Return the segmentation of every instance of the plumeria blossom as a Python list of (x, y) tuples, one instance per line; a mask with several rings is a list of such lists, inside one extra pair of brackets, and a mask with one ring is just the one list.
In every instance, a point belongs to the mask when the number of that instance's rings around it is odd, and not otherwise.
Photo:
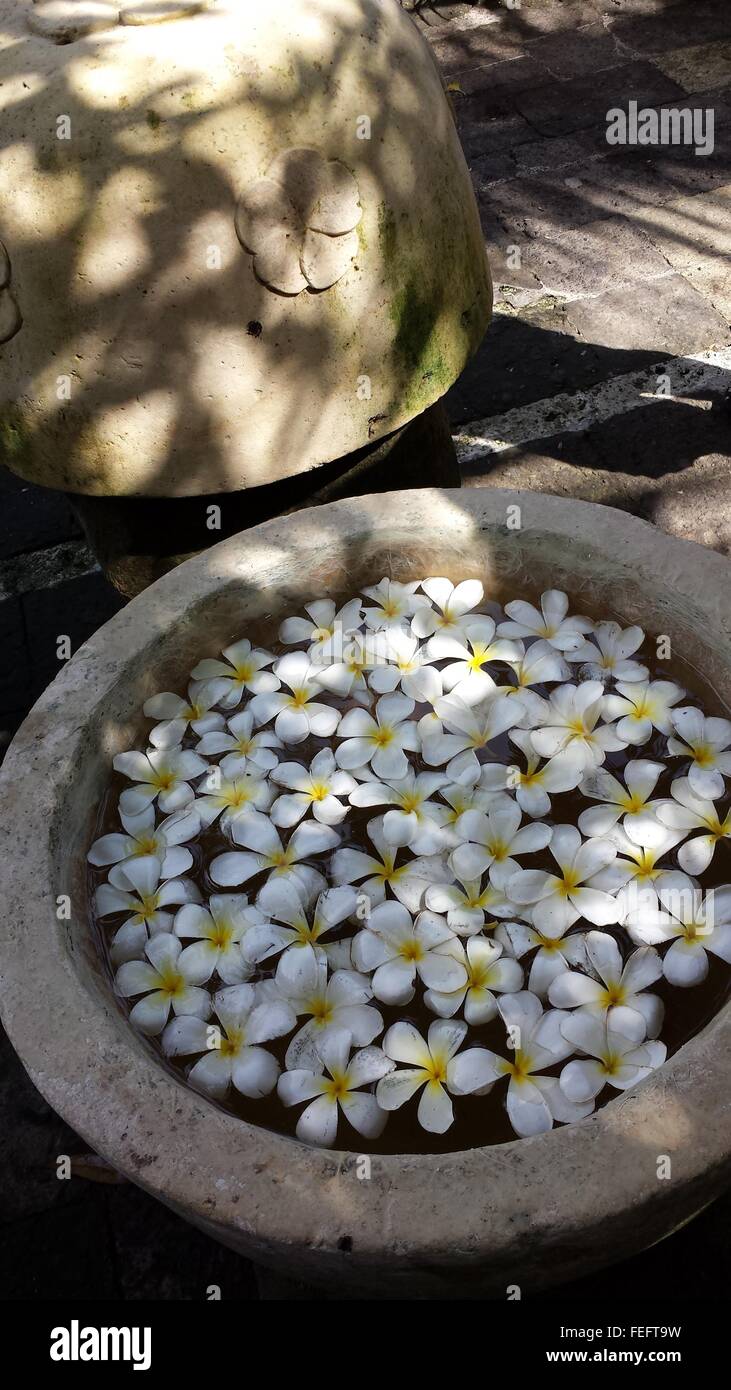
[(458, 823), (458, 832), (465, 842), (452, 852), (450, 863), (456, 875), (462, 879), (475, 880), (488, 868), (491, 884), (507, 893), (507, 885), (520, 868), (516, 856), (536, 852), (546, 847), (551, 839), (552, 831), (550, 827), (539, 822), (532, 822), (519, 829), (523, 814), (518, 805), (507, 799), (495, 804), (486, 813), (475, 811), (466, 812)]
[(545, 935), (526, 922), (506, 921), (496, 924), (494, 939), (503, 945), (518, 960), (533, 952), (527, 986), (530, 992), (542, 999), (547, 998), (550, 985), (557, 976), (568, 970), (571, 965), (586, 967), (585, 934), (581, 931), (554, 937)]
[(167, 814), (180, 810), (193, 800), (195, 793), (190, 783), (208, 770), (208, 764), (193, 751), (177, 748), (169, 750), (152, 749), (146, 754), (134, 750), (116, 755), (113, 761), (113, 768), (138, 784), (121, 792), (120, 811), (126, 815), (138, 815), (156, 800), (160, 811)]
[(251, 927), (247, 932), (241, 948), (244, 958), (253, 963), (259, 963), (290, 947), (322, 944), (321, 938), (354, 914), (357, 906), (357, 894), (351, 886), (331, 887), (317, 896), (313, 893), (303, 894), (296, 884), (280, 878), (272, 878), (263, 887), (258, 897), (257, 906), (265, 920)]
[[(328, 964), (326, 954), (308, 943), (297, 949), (285, 951), (278, 963), (274, 984), (280, 996), (289, 1002), (298, 1017), (307, 1016), (308, 1020), (289, 1042), (284, 1061), (288, 1070), (317, 1066), (318, 1051), (324, 1032), (332, 1027), (348, 1029), (357, 1047), (368, 1045), (383, 1029), (383, 1019), (379, 1011), (368, 1003), (374, 997), (371, 985), (366, 976), (351, 970), (337, 969), (328, 977)], [(260, 987), (260, 993), (269, 994), (266, 981)]]
[[(388, 1029), (383, 1040), (383, 1051), (390, 1059), (407, 1064), (379, 1080), (376, 1090), (377, 1103), (386, 1111), (397, 1110), (421, 1090), (417, 1114), (418, 1122), (426, 1131), (442, 1134), (453, 1124), (454, 1114), (447, 1090), (454, 1091), (456, 1056), (467, 1034), (467, 1024), (459, 1020), (439, 1019), (430, 1025), (426, 1041), (411, 1022), (397, 1022)], [(466, 1094), (470, 1080), (470, 1062), (475, 1048), (461, 1055), (460, 1077), (462, 1085), (461, 1094)]]
[(588, 619), (576, 616), (567, 617), (569, 602), (566, 594), (558, 590), (549, 590), (542, 594), (540, 611), (531, 604), (521, 600), (517, 600), (504, 605), (509, 620), (499, 624), (498, 635), (512, 638), (524, 638), (535, 637), (544, 639), (560, 652), (565, 653), (577, 648), (582, 644), (584, 634), (593, 630), (593, 623)]
[(575, 1048), (586, 1054), (586, 1058), (572, 1060), (563, 1068), (559, 1080), (561, 1091), (568, 1101), (574, 1104), (592, 1103), (607, 1084), (616, 1090), (623, 1091), (636, 1084), (664, 1061), (667, 1054), (666, 1044), (656, 1041), (648, 1041), (640, 1044), (615, 1030), (603, 1019), (583, 1010), (578, 1010), (575, 1014), (565, 1015), (560, 1028), (571, 1049)]
[(451, 931), (460, 936), (470, 936), (485, 929), (487, 918), (510, 918), (515, 910), (502, 891), (481, 877), (431, 885), (426, 890), (425, 899), (426, 907), (436, 913), (446, 913), (447, 924)]
[(414, 709), (414, 701), (397, 692), (380, 698), (375, 706), (375, 717), (363, 709), (351, 709), (340, 720), (337, 730), (338, 738), (342, 740), (335, 752), (336, 761), (341, 768), (353, 770), (370, 764), (378, 777), (388, 780), (406, 776), (409, 766), (405, 751), (418, 751), (420, 742), (416, 726), (408, 720)]
[(333, 1147), (337, 1134), (339, 1109), (358, 1134), (374, 1139), (382, 1133), (388, 1117), (374, 1095), (360, 1089), (376, 1082), (394, 1070), (395, 1064), (378, 1046), (363, 1047), (351, 1057), (352, 1037), (347, 1029), (332, 1028), (318, 1041), (316, 1061), (319, 1069), (299, 1069), (286, 1071), (279, 1077), (278, 1094), (284, 1105), (291, 1106), (307, 1101), (311, 1102), (298, 1118), (296, 1132), (298, 1139), (323, 1147)]
[(304, 606), (307, 617), (294, 616), (285, 619), (279, 627), (279, 640), (286, 645), (308, 643), (308, 656), (313, 664), (331, 662), (340, 643), (346, 642), (359, 626), (362, 616), (362, 605), (359, 598), (350, 601), (338, 610), (334, 601), (329, 599), (316, 600)]
[(465, 621), (462, 635), (453, 635), (450, 630), (439, 630), (429, 639), (426, 649), (429, 659), (449, 661), (441, 673), (444, 689), (455, 694), (468, 705), (478, 703), (494, 690), (496, 683), (491, 673), (484, 668), (493, 663), (520, 659), (523, 644), (495, 637), (495, 621), (487, 615)]
[(688, 781), (692, 790), (701, 798), (713, 800), (719, 798), (724, 793), (724, 777), (731, 774), (731, 721), (714, 717), (705, 717), (695, 706), (686, 706), (672, 710), (671, 717), (674, 733), (668, 740), (668, 750), (671, 755), (691, 758), (687, 774)]
[(156, 748), (165, 749), (177, 747), (189, 728), (199, 736), (224, 726), (223, 716), (212, 709), (217, 702), (217, 691), (201, 682), (192, 682), (189, 687), (187, 700), (171, 692), (161, 693), (147, 700), (142, 709), (146, 717), (162, 721), (155, 726), (148, 735), (150, 743)]
[(683, 886), (676, 883), (670, 888), (658, 890), (659, 903), (654, 907), (643, 905), (627, 914), (625, 926), (633, 942), (644, 945), (658, 945), (668, 942), (672, 943), (663, 957), (662, 967), (665, 977), (673, 986), (688, 987), (700, 983), (709, 973), (708, 951), (731, 964), (731, 885), (713, 890), (704, 896), (687, 877)]
[(271, 808), (275, 793), (266, 776), (255, 769), (251, 774), (245, 773), (235, 780), (221, 779), (219, 768), (211, 767), (199, 787), (194, 806), (202, 825), (209, 826), (219, 819), (223, 833), (228, 833), (236, 820), (255, 811), (264, 812)]
[(111, 954), (115, 962), (128, 961), (143, 954), (149, 937), (173, 931), (174, 915), (166, 909), (186, 903), (199, 901), (201, 895), (192, 880), (174, 877), (163, 881), (161, 877), (161, 861), (155, 856), (148, 855), (125, 859), (110, 870), (109, 881), (100, 885), (95, 892), (95, 911), (100, 918), (119, 913), (128, 914), (125, 921), (116, 931), (111, 943)]
[(416, 855), (430, 855), (438, 852), (445, 846), (446, 838), (442, 828), (448, 818), (448, 809), (431, 798), (448, 781), (443, 773), (408, 773), (405, 777), (385, 783), (374, 780), (367, 780), (354, 787), (350, 794), (350, 802), (354, 806), (363, 808), (387, 803), (394, 808), (386, 813), (383, 819), (383, 833), (388, 844), (396, 846), (409, 846)]
[(569, 668), (564, 659), (547, 640), (538, 640), (530, 645), (526, 651), (509, 661), (512, 670), (513, 680), (501, 685), (498, 690), (510, 697), (520, 699), (524, 709), (524, 717), (532, 723), (539, 722), (544, 708), (544, 701), (532, 688), (533, 686), (568, 679), (570, 674)]
[(221, 772), (225, 778), (235, 781), (245, 773), (268, 772), (278, 765), (278, 750), (282, 748), (282, 741), (270, 730), (258, 729), (254, 733), (254, 716), (248, 709), (231, 716), (225, 726), (204, 734), (197, 745), (196, 751), (206, 757), (218, 757), (223, 754), (220, 764)]
[(280, 1071), (276, 1058), (260, 1044), (287, 1034), (297, 1025), (294, 1010), (283, 1000), (260, 1000), (256, 987), (243, 983), (217, 992), (212, 1001), (217, 1024), (206, 1023), (196, 1016), (175, 1017), (167, 1026), (162, 1036), (162, 1048), (166, 1056), (191, 1056), (202, 1054), (188, 1073), (187, 1080), (193, 1087), (221, 1100), (232, 1085), (244, 1096), (259, 1098), (270, 1093), (277, 1083)]
[(531, 736), (533, 747), (540, 756), (546, 758), (560, 757), (567, 765), (586, 771), (603, 763), (608, 752), (619, 751), (625, 746), (613, 725), (599, 724), (604, 704), (603, 686), (598, 681), (588, 681), (578, 686), (568, 684), (555, 688), (551, 693), (544, 712), (542, 727), (533, 730)]
[(461, 842), (461, 838), (457, 832), (457, 826), (462, 815), (469, 811), (487, 811), (497, 795), (487, 788), (476, 784), (479, 780), (480, 765), (477, 763), (477, 776), (474, 783), (464, 782), (449, 782), (439, 788), (439, 796), (445, 804), (441, 814), (442, 833), (448, 848), (453, 848)]
[(378, 999), (389, 1005), (409, 1003), (414, 995), (417, 975), (427, 988), (449, 991), (459, 988), (467, 979), (466, 965), (452, 951), (454, 937), (445, 920), (431, 911), (421, 912), (414, 923), (408, 909), (398, 902), (384, 902), (373, 909), (364, 928), (355, 938), (352, 948), (352, 957), (357, 969), (372, 975), (373, 992)]
[(482, 1092), (504, 1077), (509, 1077), (506, 1101), (507, 1113), (515, 1133), (523, 1138), (552, 1129), (554, 1121), (566, 1122), (579, 1119), (592, 1112), (593, 1104), (574, 1103), (562, 1092), (557, 1078), (538, 1075), (569, 1055), (573, 1048), (561, 1033), (561, 1025), (569, 1015), (555, 1009), (544, 1014), (540, 1001), (528, 991), (502, 995), (499, 1001), (499, 1011), (515, 1043), (511, 1058), (505, 1058), (487, 1049), (473, 1049), (467, 1054), (470, 1064), (461, 1064), (458, 1058), (452, 1070), (452, 1088), (458, 1095), (469, 1090)]
[(404, 859), (398, 864), (399, 849), (388, 842), (384, 834), (383, 816), (368, 822), (367, 832), (376, 852), (374, 856), (350, 847), (338, 849), (332, 859), (331, 872), (335, 884), (351, 884), (362, 883), (362, 890), (374, 906), (384, 900), (387, 888), (412, 912), (417, 911), (430, 884), (446, 882), (450, 876), (440, 856), (432, 856)]
[(589, 677), (603, 682), (608, 678), (624, 682), (642, 682), (647, 680), (649, 675), (647, 667), (630, 659), (644, 643), (644, 631), (637, 625), (623, 630), (617, 622), (611, 620), (595, 623), (590, 639), (568, 652), (568, 661), (587, 664)]
[(590, 886), (614, 895), (618, 914), (617, 921), (623, 921), (627, 913), (643, 905), (652, 908), (657, 905), (657, 896), (661, 889), (671, 890), (675, 887), (683, 888), (685, 876), (671, 865), (660, 862), (676, 847), (683, 833), (660, 827), (660, 834), (654, 827), (647, 836), (649, 843), (637, 843), (638, 839), (645, 840), (644, 827), (634, 829), (631, 839), (621, 827), (616, 826), (605, 836), (618, 850), (617, 857), (592, 877)]
[(487, 763), (483, 765), (480, 771), (479, 787), (493, 796), (508, 789), (514, 792), (516, 802), (524, 813), (534, 818), (549, 815), (551, 808), (551, 795), (566, 792), (577, 786), (582, 776), (582, 770), (578, 762), (567, 761), (559, 756), (544, 762), (533, 747), (529, 729), (512, 728), (509, 734), (510, 739), (523, 753), (526, 763), (525, 772), (516, 764)]
[(428, 1008), (442, 1017), (453, 1017), (464, 1004), (464, 1018), (469, 1025), (479, 1026), (488, 1023), (498, 1014), (496, 994), (518, 992), (523, 986), (523, 972), (517, 960), (503, 954), (503, 944), (474, 935), (459, 949), (463, 952), (467, 978), (464, 984), (450, 993), (428, 988), (424, 995), (424, 1001)]
[(640, 745), (652, 738), (654, 728), (667, 736), (672, 732), (672, 708), (685, 695), (682, 687), (670, 681), (660, 680), (627, 682), (618, 680), (615, 691), (607, 694), (604, 704), (604, 715), (607, 720), (616, 720), (617, 735), (627, 744)]
[(342, 698), (352, 698), (362, 705), (370, 705), (371, 699), (368, 676), (380, 658), (379, 640), (384, 634), (355, 634), (343, 647), (341, 658), (328, 664), (322, 655), (317, 666), (318, 680), (323, 689)]
[(145, 948), (146, 961), (130, 960), (122, 964), (115, 975), (114, 988), (122, 997), (138, 999), (130, 1011), (130, 1020), (146, 1035), (157, 1035), (165, 1028), (171, 1009), (177, 1015), (193, 1015), (201, 1019), (208, 1018), (211, 1008), (210, 994), (201, 987), (210, 976), (207, 962), (202, 961), (199, 955), (183, 949), (181, 941), (173, 934), (163, 933), (149, 939)]
[(662, 961), (654, 947), (646, 946), (632, 952), (624, 963), (616, 940), (605, 932), (589, 931), (585, 941), (587, 961), (595, 976), (571, 970), (559, 973), (549, 986), (548, 995), (551, 1004), (561, 1009), (580, 1008), (605, 1020), (610, 1028), (636, 1041), (657, 1037), (663, 1022), (664, 1006), (660, 997), (645, 991), (663, 975)]
[(432, 663), (432, 658), (428, 648), (420, 646), (418, 638), (407, 629), (392, 626), (383, 633), (383, 644), (379, 652), (381, 659), (374, 667), (369, 678), (371, 688), (379, 694), (391, 693), (399, 687), (404, 695), (418, 703), (432, 703), (443, 694), (443, 675)]
[(713, 859), (716, 847), (721, 840), (731, 839), (731, 808), (722, 819), (713, 802), (697, 796), (690, 785), (688, 778), (676, 778), (670, 787), (671, 799), (658, 802), (656, 806), (656, 815), (661, 824), (671, 830), (686, 833), (696, 830), (702, 832), (683, 843), (678, 851), (678, 861), (681, 869), (688, 874), (698, 876), (708, 868)]
[(208, 968), (207, 980), (215, 971), (226, 986), (246, 981), (253, 970), (241, 954), (241, 940), (251, 928), (251, 914), (246, 894), (212, 895), (207, 904), (187, 903), (181, 907), (175, 917), (174, 931), (177, 936), (195, 943), (188, 948), (187, 960), (200, 961), (202, 970)]
[(616, 902), (610, 893), (587, 886), (587, 882), (613, 862), (617, 854), (616, 846), (607, 840), (596, 839), (583, 841), (579, 831), (571, 825), (561, 825), (554, 828), (549, 847), (560, 871), (557, 876), (540, 870), (521, 870), (508, 881), (506, 892), (515, 903), (531, 905), (533, 925), (545, 936), (560, 936), (581, 917), (595, 925), (609, 925), (620, 920)]
[(436, 701), (435, 713), (449, 732), (437, 729), (423, 736), (422, 751), (425, 762), (430, 766), (440, 766), (449, 762), (448, 773), (458, 756), (464, 753), (485, 749), (501, 735), (521, 721), (524, 711), (520, 701), (501, 695), (497, 691), (477, 705), (469, 706), (454, 693)]
[(327, 825), (338, 825), (347, 815), (347, 804), (338, 798), (349, 796), (357, 786), (353, 777), (336, 766), (335, 757), (330, 749), (324, 748), (315, 755), (308, 770), (301, 764), (289, 762), (279, 764), (272, 772), (272, 780), (290, 790), (278, 797), (271, 809), (271, 820), (278, 826), (288, 827), (297, 824), (309, 810), (316, 820)]
[(212, 689), (219, 704), (226, 710), (239, 706), (246, 690), (253, 695), (276, 691), (280, 686), (276, 675), (264, 668), (272, 665), (274, 655), (261, 649), (254, 649), (247, 638), (224, 648), (222, 654), (223, 660), (205, 658), (193, 669), (192, 676), (194, 680), (212, 683)]
[(285, 744), (302, 742), (310, 736), (328, 737), (334, 733), (340, 718), (338, 710), (321, 702), (318, 698), (323, 692), (318, 676), (320, 669), (312, 664), (305, 652), (291, 652), (277, 660), (274, 670), (279, 684), (287, 689), (277, 688), (274, 692), (255, 695), (248, 706), (258, 723), (266, 724), (273, 719), (276, 736)]
[(193, 855), (183, 844), (198, 835), (201, 823), (194, 804), (190, 803), (183, 811), (177, 812), (155, 825), (155, 810), (152, 804), (135, 816), (119, 813), (124, 832), (113, 832), (102, 837), (94, 842), (87, 856), (90, 863), (99, 867), (116, 864), (141, 856), (155, 856), (160, 862), (160, 878), (164, 880), (174, 878), (187, 872), (193, 864)]
[(365, 588), (362, 593), (373, 603), (364, 607), (364, 619), (368, 628), (374, 630), (386, 629), (404, 625), (419, 607), (428, 605), (428, 600), (423, 593), (418, 595), (419, 581), (401, 584), (384, 577), (377, 585)]
[(625, 786), (615, 776), (604, 769), (593, 769), (585, 775), (580, 785), (581, 794), (601, 804), (581, 812), (578, 822), (580, 832), (589, 837), (600, 837), (608, 834), (620, 820), (627, 835), (647, 845), (664, 840), (665, 836), (655, 811), (660, 802), (650, 800), (658, 780), (664, 770), (663, 764), (643, 759), (634, 759), (627, 762), (623, 770)]
[(214, 858), (210, 865), (210, 875), (214, 883), (222, 887), (238, 886), (263, 872), (294, 879), (306, 889), (313, 884), (313, 868), (303, 862), (336, 846), (341, 838), (334, 829), (311, 820), (302, 821), (294, 830), (285, 847), (276, 828), (268, 818), (255, 810), (233, 821), (230, 828), (231, 839), (237, 844), (245, 847), (245, 852), (237, 851), (226, 852)]
[(484, 591), (482, 583), (478, 580), (466, 580), (456, 585), (446, 578), (432, 578), (422, 581), (421, 588), (431, 602), (417, 608), (411, 620), (412, 633), (423, 639), (435, 634), (464, 637), (466, 617), (482, 602)]

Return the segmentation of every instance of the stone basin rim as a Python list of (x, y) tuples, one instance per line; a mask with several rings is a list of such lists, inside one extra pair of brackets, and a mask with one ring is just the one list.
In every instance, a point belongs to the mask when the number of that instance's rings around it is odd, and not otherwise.
[[(275, 519), (218, 545), (166, 575), (102, 627), (70, 660), (34, 707), (13, 741), (0, 776), (0, 872), (8, 910), (0, 923), (0, 1013), (11, 1041), (44, 1098), (102, 1155), (154, 1195), (226, 1243), (276, 1263), (277, 1253), (306, 1248), (306, 1267), (352, 1268), (387, 1256), (394, 1276), (420, 1259), (468, 1265), (489, 1259), (508, 1269), (516, 1247), (527, 1241), (545, 1258), (568, 1231), (575, 1248), (589, 1249), (610, 1221), (617, 1223), (615, 1243), (603, 1258), (618, 1258), (632, 1248), (635, 1223), (645, 1245), (706, 1205), (731, 1179), (731, 1102), (727, 1099), (731, 1030), (730, 1002), (654, 1075), (586, 1120), (530, 1139), (444, 1154), (371, 1156), (372, 1179), (358, 1182), (353, 1151), (321, 1150), (247, 1123), (213, 1105), (166, 1071), (131, 1028), (112, 996), (81, 978), (55, 913), (57, 849), (49, 832), (50, 819), (84, 755), (89, 715), (119, 684), (119, 672), (191, 605), (255, 574), (257, 563), (270, 569), (337, 536), (345, 547), (366, 536), (472, 536), (504, 533), (507, 506), (521, 506), (523, 533), (589, 541), (616, 565), (633, 566), (693, 598), (726, 648), (731, 678), (731, 632), (724, 621), (723, 598), (731, 577), (728, 559), (693, 543), (679, 540), (612, 508), (545, 495), (488, 488), (464, 491), (429, 489), (349, 499)], [(661, 1152), (673, 1155), (673, 1182), (657, 1182), (656, 1159)], [(352, 1253), (342, 1254), (337, 1243), (355, 1231)]]

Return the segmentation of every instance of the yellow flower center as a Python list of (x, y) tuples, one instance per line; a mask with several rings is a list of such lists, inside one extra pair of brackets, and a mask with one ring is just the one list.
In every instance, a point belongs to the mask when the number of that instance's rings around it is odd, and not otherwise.
[(425, 1065), (424, 1069), (428, 1074), (431, 1083), (444, 1084), (447, 1078), (447, 1061), (443, 1056), (440, 1055), (431, 1057), (429, 1062)]
[(606, 987), (602, 993), (600, 1000), (601, 1004), (606, 1008), (621, 1005), (625, 1002), (627, 995), (626, 990), (617, 982)]
[(323, 783), (313, 783), (310, 792), (311, 801), (322, 802), (329, 794), (329, 787)]
[(181, 994), (186, 990), (187, 986), (186, 982), (181, 974), (173, 964), (164, 968), (159, 971), (160, 981), (159, 992), (171, 999)]
[(349, 1090), (347, 1073), (335, 1073), (331, 1078), (324, 1078), (324, 1094), (328, 1096), (334, 1101), (342, 1101), (347, 1095)]
[(377, 746), (382, 748), (388, 746), (392, 742), (394, 734), (392, 728), (388, 727), (380, 727), (373, 736), (373, 741)]
[(703, 767), (713, 766), (714, 760), (714, 750), (704, 743), (698, 745), (690, 745), (693, 752), (695, 761), (698, 766)]
[(300, 688), (293, 691), (288, 703), (291, 708), (301, 709), (307, 704), (309, 697), (309, 692), (304, 688)]
[(576, 872), (569, 869), (565, 869), (561, 878), (558, 882), (558, 892), (561, 896), (566, 897), (576, 888), (578, 887), (581, 880)]
[(309, 1010), (314, 1021), (318, 1025), (322, 1026), (331, 1021), (333, 1011), (331, 1006), (324, 997), (314, 999), (310, 1001)]
[(229, 945), (233, 939), (234, 931), (233, 927), (230, 923), (224, 922), (215, 923), (215, 927), (210, 937), (211, 944), (219, 950), (225, 950)]
[(152, 835), (138, 841), (132, 856), (144, 856), (156, 853), (159, 847), (157, 837)]
[(234, 669), (234, 677), (235, 682), (243, 684), (251, 680), (254, 674), (254, 669), (251, 663), (238, 664)]
[(518, 1082), (527, 1080), (531, 1075), (533, 1068), (532, 1058), (529, 1054), (519, 1048), (515, 1054), (515, 1058), (513, 1062), (509, 1061), (505, 1063), (505, 1070), (514, 1079)]
[(417, 940), (409, 940), (402, 945), (399, 950), (399, 954), (404, 960), (415, 962), (421, 960), (424, 955), (423, 948)]

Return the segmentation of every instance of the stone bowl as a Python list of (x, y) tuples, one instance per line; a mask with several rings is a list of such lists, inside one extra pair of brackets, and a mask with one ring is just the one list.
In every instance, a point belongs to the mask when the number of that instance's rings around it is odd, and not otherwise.
[[(647, 1080), (581, 1123), (499, 1146), (440, 1155), (373, 1155), (368, 1166), (353, 1153), (320, 1151), (243, 1122), (186, 1087), (127, 1024), (98, 951), (86, 896), (85, 854), (113, 755), (141, 735), (140, 705), (155, 691), (181, 687), (195, 660), (245, 632), (248, 618), (271, 615), (272, 622), (317, 594), (339, 596), (390, 573), (399, 578), (432, 573), (565, 589), (671, 640), (722, 697), (731, 682), (728, 560), (612, 509), (549, 496), (489, 489), (403, 492), (342, 501), (263, 524), (185, 563), (144, 592), (79, 649), (31, 712), (12, 744), (0, 778), (3, 910), (0, 922), (0, 1005), (7, 1032), (37, 1088), (84, 1140), (124, 1174), (210, 1235), (272, 1270), (339, 1293), (399, 1297), (504, 1296), (516, 1284), (524, 1295), (633, 1254), (669, 1234), (717, 1197), (731, 1177), (731, 1003)], [(58, 908), (69, 897), (70, 921)]]

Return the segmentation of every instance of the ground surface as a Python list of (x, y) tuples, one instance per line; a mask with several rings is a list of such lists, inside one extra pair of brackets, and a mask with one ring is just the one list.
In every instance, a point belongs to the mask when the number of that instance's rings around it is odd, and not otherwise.
[[(519, 5), (422, 4), (416, 16), (445, 74), (476, 189), (496, 285), (496, 318), (482, 348), (449, 400), (466, 485), (527, 487), (605, 502), (639, 513), (667, 530), (731, 551), (731, 511), (726, 482), (731, 451), (731, 417), (723, 403), (731, 381), (731, 8), (724, 0), (525, 0)], [(258, 1297), (252, 1267), (200, 1235), (134, 1187), (55, 1177), (57, 1155), (83, 1153), (85, 1145), (45, 1106), (4, 1039), (0, 1048), (0, 1297), (203, 1298), (212, 1284), (228, 1299)], [(64, 498), (26, 486), (0, 469), (0, 739), (6, 740), (58, 668), (57, 639), (66, 634), (73, 650), (122, 604), (97, 570)], [(731, 1274), (731, 1196), (660, 1246), (614, 1269), (560, 1290), (563, 1301), (597, 1297), (726, 1298)], [(635, 98), (641, 106), (714, 108), (716, 149), (706, 158), (685, 147), (611, 148), (606, 143), (606, 112)], [(283, 1288), (266, 1281), (265, 1296), (283, 1296)]]

